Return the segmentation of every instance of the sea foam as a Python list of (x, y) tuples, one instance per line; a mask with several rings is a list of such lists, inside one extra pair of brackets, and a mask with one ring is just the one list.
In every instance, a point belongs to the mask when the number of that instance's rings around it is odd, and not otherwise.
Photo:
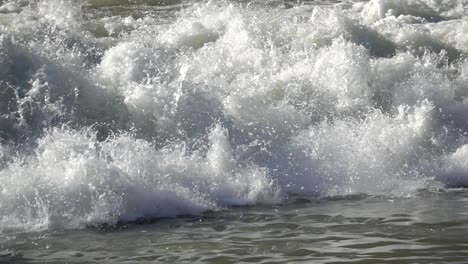
[(160, 11), (132, 16), (104, 12), (92, 3), (54, 0), (25, 4), (20, 1), (3, 1), (0, 12), (0, 231), (80, 228), (162, 217), (190, 215), (237, 206), (284, 203), (296, 196), (314, 198), (360, 194), (383, 196), (411, 196), (420, 189), (439, 189), (468, 185), (467, 145), (468, 71), (466, 33), (466, 1), (390, 1), (376, 0), (345, 5), (301, 5), (289, 8), (210, 1), (190, 4), (176, 11), (165, 11), (168, 17), (159, 17)]

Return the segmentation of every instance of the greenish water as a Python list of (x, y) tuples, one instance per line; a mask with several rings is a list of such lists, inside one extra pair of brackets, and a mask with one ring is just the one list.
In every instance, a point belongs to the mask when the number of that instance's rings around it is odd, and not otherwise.
[(221, 212), (207, 213), (200, 217), (184, 217), (173, 219), (161, 219), (139, 224), (131, 223), (112, 230), (100, 230), (93, 228), (77, 231), (63, 231), (2, 235), (0, 253), (1, 263), (294, 263), (298, 262), (309, 263), (465, 263), (468, 259), (468, 192), (464, 190), (453, 190), (445, 193), (433, 193), (423, 192), (412, 198), (393, 198), (356, 196), (311, 200), (299, 199), (289, 204), (270, 207), (250, 207), (234, 208)]

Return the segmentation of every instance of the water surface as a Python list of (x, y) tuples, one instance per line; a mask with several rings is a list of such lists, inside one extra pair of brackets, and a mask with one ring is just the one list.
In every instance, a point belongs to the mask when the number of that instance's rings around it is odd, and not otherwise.
[(317, 263), (344, 262), (369, 263), (389, 262), (402, 263), (465, 263), (466, 189), (468, 185), (468, 4), (467, 0), (275, 1), (143, 1), (98, 0), (80, 1), (51, 0), (35, 1), (13, 0), (0, 1), (0, 210), (1, 262), (75, 263), (194, 262), (227, 263), (231, 262), (286, 263), (303, 261)]

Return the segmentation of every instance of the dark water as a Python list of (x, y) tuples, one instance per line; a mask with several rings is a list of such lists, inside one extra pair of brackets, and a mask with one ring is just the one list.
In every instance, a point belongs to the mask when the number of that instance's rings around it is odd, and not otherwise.
[(452, 190), (448, 192), (436, 193), (423, 192), (411, 198), (368, 197), (358, 196), (326, 198), (318, 200), (297, 199), (289, 204), (269, 207), (232, 208), (226, 211), (207, 213), (198, 217), (184, 217), (173, 219), (157, 219), (143, 223), (130, 223), (111, 230), (100, 230), (93, 228), (77, 231), (36, 232), (28, 234), (2, 234), (1, 250), (2, 263), (211, 263), (293, 263), (297, 262), (314, 263), (466, 263), (468, 256), (468, 192), (464, 190)]

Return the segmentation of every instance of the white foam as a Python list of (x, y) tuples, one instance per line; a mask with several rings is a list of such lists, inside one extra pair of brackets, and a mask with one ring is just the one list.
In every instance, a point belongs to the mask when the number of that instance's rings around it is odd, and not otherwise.
[(468, 152), (468, 143), (459, 148), (453, 153), (446, 156), (442, 158), (442, 170), (439, 176), (439, 178), (449, 185), (454, 186), (466, 186), (467, 182), (468, 167), (468, 163), (466, 159)]
[(94, 23), (103, 27), (105, 38), (93, 36), (83, 15), (87, 10), (80, 4), (57, 0), (22, 6), (18, 13), (9, 13), (9, 22), (0, 29), (0, 94), (0, 230), (74, 228), (154, 217), (173, 217), (234, 206), (282, 203), (291, 195), (310, 195), (314, 197), (355, 194), (410, 196), (418, 189), (440, 185), (466, 185), (467, 99), (467, 73), (464, 7), (440, 1), (373, 1), (357, 4), (350, 8), (331, 6), (302, 6), (286, 9), (259, 4), (247, 6), (225, 2), (193, 4), (177, 13), (176, 19), (164, 21), (148, 13), (142, 18), (96, 15)]
[(149, 142), (134, 139), (129, 135), (123, 135), (107, 142), (96, 143), (96, 139), (84, 132), (75, 132), (63, 130), (54, 130), (39, 141), (35, 156), (22, 165), (18, 159), (0, 173), (2, 179), (0, 199), (2, 203), (0, 221), (2, 228), (29, 227), (44, 228), (79, 228), (88, 225), (104, 223), (114, 224), (118, 221), (134, 220), (143, 217), (171, 217), (181, 214), (196, 214), (208, 209), (216, 209), (226, 206), (252, 204), (260, 202), (272, 203), (276, 201), (278, 193), (274, 183), (263, 169), (250, 165), (240, 166), (231, 152), (229, 144), (226, 140), (226, 131), (217, 125), (211, 132), (210, 147), (206, 156), (201, 153), (188, 153), (182, 145), (156, 150)]
[(363, 5), (359, 3), (355, 8), (358, 9), (363, 9), (361, 14), (365, 21), (371, 23), (390, 16), (398, 17), (404, 15), (409, 15), (415, 17), (419, 17), (431, 21), (439, 21), (442, 17), (449, 16), (458, 16), (463, 14), (463, 6), (467, 4), (466, 0), (460, 1), (443, 0), (439, 1), (421, 0), (372, 0)]
[(445, 43), (452, 46), (457, 49), (466, 53), (468, 52), (468, 41), (466, 37), (465, 37), (468, 33), (468, 18), (464, 17), (459, 20), (455, 20), (445, 21), (440, 23), (434, 24), (430, 26), (431, 33), (433, 34), (435, 38), (439, 39)]
[(17, 3), (13, 2), (5, 2), (7, 3), (3, 3), (0, 7), (0, 13), (13, 13), (20, 12), (21, 10), (21, 8)]

